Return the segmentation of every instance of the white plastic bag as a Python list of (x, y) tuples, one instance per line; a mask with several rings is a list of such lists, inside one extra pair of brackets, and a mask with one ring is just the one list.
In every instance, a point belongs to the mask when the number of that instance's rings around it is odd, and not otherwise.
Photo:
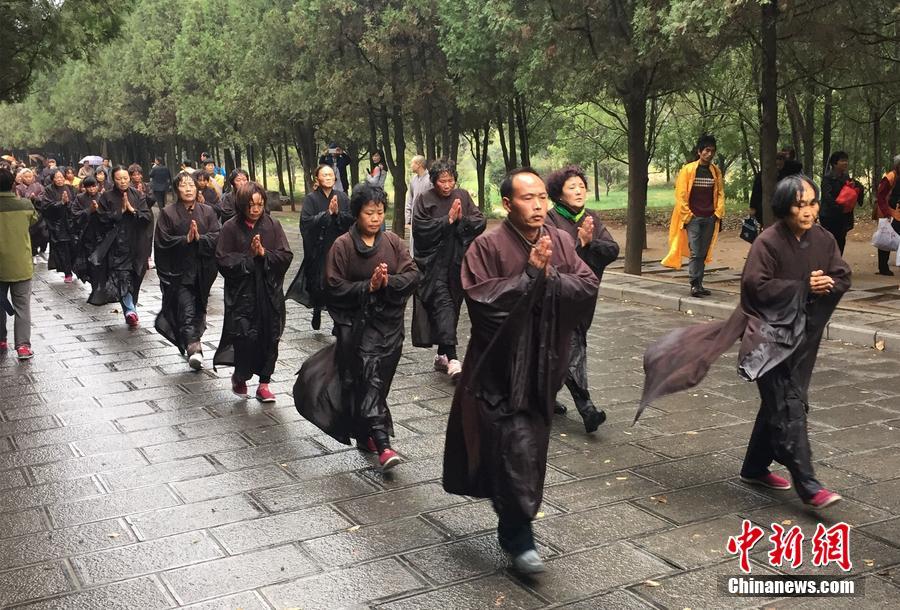
[(878, 220), (878, 225), (872, 237), (872, 245), (880, 250), (893, 251), (900, 249), (900, 235), (892, 228), (892, 219), (888, 218), (882, 218)]

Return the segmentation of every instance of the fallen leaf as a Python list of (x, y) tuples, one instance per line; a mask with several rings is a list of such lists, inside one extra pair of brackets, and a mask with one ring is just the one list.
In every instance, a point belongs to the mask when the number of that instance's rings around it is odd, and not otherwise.
[(687, 431), (686, 434), (689, 435), (696, 435), (699, 433), (696, 431)]
[(668, 502), (667, 497), (665, 496), (651, 496), (650, 498), (651, 500), (661, 504), (667, 504)]
[(107, 537), (112, 538), (116, 538), (120, 536), (120, 534), (118, 533), (112, 533), (107, 535), (109, 536)]
[(652, 580), (645, 580), (644, 584), (650, 587), (657, 587), (661, 586), (659, 582)]
[(875, 343), (875, 349), (879, 351), (884, 351), (885, 349), (885, 344), (884, 340), (877, 340)]
[(624, 434), (628, 435), (632, 435), (632, 433), (627, 431), (624, 431), (623, 430)]
[(611, 462), (611, 459), (605, 459), (603, 463), (606, 464)]
[(494, 604), (495, 606), (499, 606), (503, 604), (504, 603), (506, 598), (505, 594), (501, 593), (495, 600)]
[(628, 479), (628, 477), (626, 476), (618, 476), (617, 475), (616, 480), (623, 481)]
[(560, 437), (567, 437), (567, 434), (563, 433), (562, 434), (561, 432)]
[(788, 519), (782, 521), (782, 525), (792, 525), (792, 520)]
[(692, 309), (691, 311), (690, 309), (686, 311), (686, 314), (689, 315), (693, 315)]
[(355, 525), (348, 529), (349, 532), (354, 532), (360, 529), (361, 526), (359, 525)]
[(540, 519), (544, 517), (545, 515), (545, 513), (543, 512), (539, 512), (536, 514), (536, 518)]
[(864, 564), (868, 567), (870, 567), (874, 566), (875, 562), (874, 560), (870, 559), (864, 559)]

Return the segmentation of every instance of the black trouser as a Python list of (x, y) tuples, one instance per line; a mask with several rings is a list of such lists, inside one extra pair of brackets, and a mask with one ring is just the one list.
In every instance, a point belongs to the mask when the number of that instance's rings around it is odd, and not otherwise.
[(163, 190), (164, 191), (157, 191), (153, 191), (155, 201), (160, 209), (164, 208), (166, 204), (166, 197), (167, 191)]
[(595, 410), (590, 397), (586, 368), (586, 338), (587, 328), (578, 326), (572, 334), (570, 345), (569, 367), (565, 384), (571, 394), (579, 413), (584, 417)]
[(185, 346), (199, 342), (205, 329), (205, 314), (197, 294), (198, 287), (195, 283), (180, 284), (177, 290), (177, 308), (178, 332)]
[(260, 384), (269, 383), (276, 364), (278, 353), (278, 340), (273, 341), (268, 345), (262, 346), (259, 341), (249, 341), (245, 339), (235, 339), (234, 344), (234, 355), (235, 377), (243, 381), (249, 380), (255, 372), (258, 376)]
[[(878, 249), (878, 271), (883, 273), (890, 270), (890, 264), (889, 262), (892, 252), (887, 250), (882, 250)], [(892, 220), (891, 225), (894, 230), (900, 235), (900, 223), (896, 220)]]
[(778, 461), (788, 469), (800, 498), (806, 501), (823, 488), (815, 477), (812, 462), (812, 456), (807, 429), (807, 417), (808, 405), (801, 390), (793, 380), (791, 368), (786, 364), (782, 363), (758, 379), (757, 384), (761, 399), (761, 405), (754, 424), (740, 476), (751, 478), (761, 477), (768, 473), (772, 461)]
[(445, 355), (448, 360), (457, 360), (457, 353), (455, 345), (443, 344), (438, 344), (437, 355)]
[[(497, 530), (498, 534), (498, 540), (501, 548), (513, 556), (517, 556), (529, 550), (533, 550), (536, 548), (532, 529), (531, 519), (517, 517), (511, 518), (504, 515), (500, 514)], [(495, 510), (498, 508), (495, 503)]]
[(842, 218), (824, 220), (820, 218), (820, 222), (821, 226), (830, 232), (835, 238), (841, 254), (842, 256), (844, 251), (846, 242), (846, 237), (849, 230), (846, 219)]

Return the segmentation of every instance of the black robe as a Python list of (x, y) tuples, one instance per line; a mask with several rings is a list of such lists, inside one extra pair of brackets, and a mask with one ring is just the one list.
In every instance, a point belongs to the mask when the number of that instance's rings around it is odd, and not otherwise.
[[(125, 193), (135, 213), (123, 213), (122, 208), (123, 195), (117, 189), (104, 192), (98, 199), (99, 208), (93, 215), (92, 222), (96, 223), (98, 242), (88, 255), (89, 270), (88, 275), (92, 284), (92, 290), (87, 303), (98, 305), (118, 302), (127, 294), (131, 294), (136, 305), (138, 303), (141, 284), (148, 265), (148, 260), (152, 243), (148, 229), (152, 222), (152, 213), (147, 206), (145, 199), (136, 191), (130, 187)], [(92, 244), (85, 242), (81, 248), (90, 248)]]
[[(222, 226), (216, 249), (216, 258), (218, 269), (225, 279), (224, 296), (225, 311), (221, 338), (213, 360), (214, 366), (222, 365), (231, 366), (236, 365), (235, 350), (236, 345), (249, 353), (247, 362), (238, 362), (251, 374), (270, 376), (277, 360), (278, 344), (285, 325), (285, 311), (283, 287), (284, 276), (294, 256), (279, 221), (264, 213), (251, 229), (238, 214)], [(250, 252), (251, 237), (258, 234), (266, 252), (264, 257), (253, 256)]]
[(78, 194), (75, 203), (71, 204), (72, 222), (72, 231), (75, 241), (73, 268), (74, 274), (84, 283), (94, 283), (91, 279), (93, 269), (89, 261), (90, 256), (102, 241), (103, 235), (96, 213), (92, 211), (91, 201), (99, 201), (100, 193), (92, 196), (85, 192)]
[(32, 247), (32, 255), (36, 255), (37, 252), (44, 251), (49, 243), (50, 236), (47, 224), (40, 213), (39, 206), (41, 200), (44, 194), (44, 186), (36, 179), (31, 185), (17, 184), (15, 189), (17, 196), (31, 200), (39, 217), (38, 221), (30, 226), (29, 231)]
[[(645, 384), (635, 422), (645, 407), (660, 397), (693, 387), (702, 381), (713, 362), (741, 338), (738, 360), (738, 374), (747, 381), (756, 380), (793, 356), (801, 365), (793, 372), (794, 380), (805, 402), (819, 344), (828, 321), (842, 296), (850, 287), (851, 270), (841, 257), (834, 236), (816, 224), (798, 240), (783, 220), (762, 232), (752, 245), (742, 275), (740, 304), (727, 320), (689, 326), (668, 333), (648, 347), (644, 356)], [(836, 281), (832, 293), (814, 296), (809, 289), (810, 273), (819, 269)]]
[[(351, 436), (364, 445), (372, 429), (378, 429), (393, 436), (391, 416), (386, 401), (402, 351), (406, 302), (420, 280), (420, 275), (405, 245), (396, 234), (380, 232), (371, 248), (363, 243), (354, 224), (349, 231), (337, 239), (328, 254), (325, 273), (328, 311), (333, 319), (337, 341), (313, 355), (303, 363), (294, 386), (295, 404), (300, 414), (338, 441), (349, 445)], [(375, 267), (382, 262), (388, 265), (388, 286), (373, 293), (369, 291), (369, 283)]]
[[(217, 275), (215, 252), (221, 226), (214, 209), (210, 205), (196, 203), (190, 212), (180, 200), (163, 208), (156, 224), (154, 256), (162, 294), (162, 305), (155, 321), (156, 330), (179, 349), (180, 353), (184, 354), (190, 341), (199, 341), (206, 328), (206, 310), (209, 294)], [(189, 243), (187, 237), (192, 220), (196, 221), (200, 238)], [(183, 299), (190, 299), (187, 309), (183, 305)]]
[(235, 216), (235, 209), (234, 202), (235, 192), (232, 190), (223, 194), (213, 206), (223, 226), (229, 220)]
[[(425, 277), (415, 293), (412, 326), (412, 343), (418, 347), (430, 347), (434, 345), (457, 345), (456, 329), (463, 297), (463, 290), (460, 283), (460, 271), (463, 258), (471, 242), (485, 230), (486, 220), (466, 190), (455, 189), (446, 197), (442, 197), (433, 189), (419, 195), (414, 203), (412, 226), (416, 264)], [(459, 197), (463, 216), (453, 224), (449, 223), (447, 216), (453, 201)]]
[(507, 221), (494, 231), (476, 239), (464, 258), (461, 279), (473, 328), (460, 381), (457, 386), (448, 422), (442, 483), (447, 493), (492, 498), (501, 519), (531, 520), (541, 504), (555, 396), (566, 377), (570, 340), (573, 329), (591, 315), (597, 298), (598, 279), (577, 254), (572, 238), (553, 227), (545, 226), (542, 234), (549, 235), (553, 244), (550, 275), (527, 264), (531, 248)]
[[(70, 274), (73, 268), (75, 243), (73, 236), (74, 228), (74, 219), (71, 207), (76, 201), (76, 193), (74, 188), (69, 185), (57, 186), (52, 184), (44, 190), (44, 194), (39, 204), (39, 210), (49, 229), (50, 247), (48, 261), (48, 269)], [(63, 202), (63, 193), (68, 194), (68, 203)]]
[(317, 189), (306, 196), (303, 201), (300, 219), (300, 228), (303, 244), (304, 256), (301, 266), (287, 292), (287, 297), (311, 308), (324, 308), (326, 299), (324, 281), (324, 271), (328, 253), (337, 238), (346, 233), (355, 220), (350, 212), (348, 196), (343, 192), (332, 191), (332, 195), (338, 198), (338, 213), (333, 215), (328, 212), (330, 198)]

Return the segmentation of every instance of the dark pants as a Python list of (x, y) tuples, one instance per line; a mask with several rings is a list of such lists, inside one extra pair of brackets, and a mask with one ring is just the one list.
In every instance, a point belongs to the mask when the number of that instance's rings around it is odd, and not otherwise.
[(694, 216), (686, 226), (691, 254), (690, 256), (688, 269), (691, 285), (702, 283), (705, 270), (705, 262), (718, 220), (715, 216), (705, 217)]
[(511, 518), (500, 515), (497, 531), (499, 543), (502, 549), (513, 556), (517, 556), (529, 550), (535, 550), (535, 543), (532, 530), (531, 519), (517, 518)]
[(199, 300), (197, 284), (192, 283), (180, 285), (177, 290), (178, 332), (184, 346), (199, 342), (206, 327), (205, 320), (205, 312)]
[(276, 364), (278, 353), (278, 341), (274, 341), (271, 345), (261, 346), (258, 341), (250, 341), (243, 339), (235, 339), (234, 344), (234, 357), (235, 377), (243, 381), (249, 380), (255, 372), (258, 376), (260, 384), (269, 383)]
[(590, 398), (589, 386), (586, 369), (586, 337), (587, 329), (580, 326), (572, 333), (568, 372), (565, 384), (571, 394), (579, 413), (584, 417), (596, 410)]
[(827, 230), (834, 236), (842, 256), (843, 254), (846, 242), (846, 237), (850, 227), (847, 226), (847, 222), (844, 218), (832, 219), (826, 219), (824, 220), (820, 218), (820, 225)]
[(437, 355), (445, 355), (448, 360), (458, 360), (456, 346), (447, 344), (438, 344)]
[(763, 476), (769, 472), (769, 467), (774, 460), (788, 468), (800, 498), (807, 501), (823, 487), (815, 477), (812, 464), (812, 456), (807, 429), (807, 417), (808, 405), (801, 390), (794, 381), (791, 368), (783, 363), (759, 378), (757, 384), (761, 399), (761, 405), (751, 435), (740, 476), (752, 478)]
[(167, 191), (163, 190), (164, 191), (157, 191), (153, 191), (155, 201), (160, 209), (166, 206), (166, 197)]

